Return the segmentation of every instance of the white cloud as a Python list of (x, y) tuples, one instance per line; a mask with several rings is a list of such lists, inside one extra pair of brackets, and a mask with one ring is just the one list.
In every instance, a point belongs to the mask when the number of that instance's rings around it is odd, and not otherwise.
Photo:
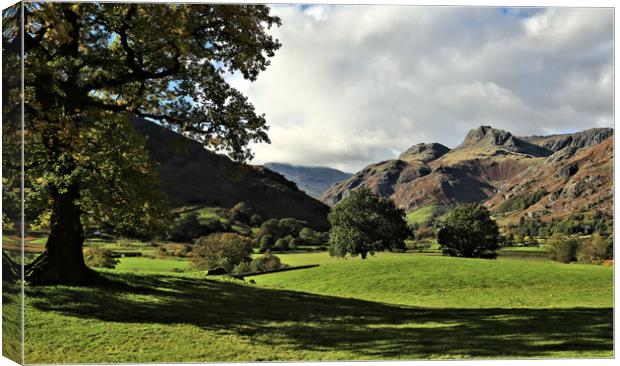
[(273, 32), (284, 44), (272, 60), (272, 65), (252, 84), (237, 76), (231, 78), (232, 83), (249, 97), (260, 113), (266, 113), (272, 144), (255, 145), (256, 163), (279, 161), (309, 165), (325, 165), (355, 171), (370, 163), (393, 158), (413, 144), (421, 142), (438, 142), (451, 146), (457, 145), (471, 128), (485, 123), (520, 135), (566, 132), (613, 124), (613, 11), (608, 9), (532, 8), (522, 11), (468, 7), (347, 6), (273, 6), (273, 12), (282, 18), (283, 26)]

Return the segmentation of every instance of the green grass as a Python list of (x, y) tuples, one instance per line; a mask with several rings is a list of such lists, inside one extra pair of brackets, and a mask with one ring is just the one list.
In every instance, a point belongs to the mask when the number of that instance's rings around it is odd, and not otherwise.
[(420, 224), (427, 220), (440, 206), (434, 205), (429, 205), (408, 213), (406, 215), (406, 221), (410, 224), (416, 223)]
[[(330, 258), (326, 253), (278, 254), (287, 265), (317, 264), (321, 267), (252, 277), (256, 284), (233, 280), (209, 280), (200, 272), (178, 274), (137, 272), (141, 258), (122, 259), (136, 272), (125, 272), (120, 269), (101, 271), (110, 282), (94, 287), (26, 287), (26, 363), (172, 362), (189, 361), (332, 360), (580, 357), (611, 357), (613, 353), (613, 268), (600, 266), (559, 264), (547, 261), (501, 259), (493, 261), (407, 254), (379, 254), (366, 260)], [(175, 261), (154, 259), (142, 265), (160, 270)], [(9, 301), (18, 295), (7, 291)]]
[(549, 248), (545, 246), (531, 247), (521, 246), (517, 246), (519, 247), (505, 247), (500, 250), (505, 251), (509, 251), (530, 252), (540, 252), (547, 253), (549, 252)]
[(120, 271), (143, 272), (174, 272), (175, 270), (188, 271), (193, 271), (193, 269), (190, 260), (159, 258), (137, 257), (124, 257), (119, 259), (119, 263), (114, 270)]
[(515, 259), (484, 260), (410, 254), (379, 253), (364, 260), (357, 258), (342, 260), (330, 258), (326, 252), (311, 255), (297, 254), (279, 256), (284, 263), (295, 265), (317, 263), (322, 265), (316, 268), (257, 276), (254, 281), (263, 286), (327, 295), (343, 296), (400, 305), (449, 308), (556, 308), (580, 306), (587, 307), (611, 307), (613, 303), (613, 269), (609, 267), (575, 264), (562, 264), (550, 261)]
[(226, 218), (221, 217), (218, 212), (222, 209), (218, 207), (204, 207), (195, 211), (198, 215), (199, 219), (216, 219), (222, 221), (226, 220), (224, 219)]

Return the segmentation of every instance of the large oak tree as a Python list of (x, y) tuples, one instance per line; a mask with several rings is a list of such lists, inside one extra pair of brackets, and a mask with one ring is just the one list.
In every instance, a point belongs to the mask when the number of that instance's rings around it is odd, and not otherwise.
[[(68, 3), (40, 2), (9, 8), (3, 14), (3, 51), (6, 56), (3, 63), (4, 96), (3, 116), (12, 121), (13, 130), (7, 127), (8, 138), (18, 135), (19, 84), (20, 18), (24, 18), (24, 113), (26, 214), (30, 217), (48, 221), (50, 231), (44, 254), (26, 269), (26, 276), (32, 283), (57, 283), (76, 284), (88, 282), (90, 273), (83, 261), (84, 224), (94, 221), (120, 233), (147, 238), (153, 235), (166, 219), (165, 197), (156, 189), (158, 180), (144, 148), (144, 142), (131, 127), (131, 118), (142, 117), (194, 138), (209, 148), (227, 153), (234, 159), (241, 161), (251, 157), (249, 142), (268, 142), (266, 122), (242, 94), (226, 83), (225, 73), (237, 72), (253, 81), (269, 64), (269, 60), (281, 44), (266, 31), (281, 22), (264, 6), (242, 5)], [(3, 163), (8, 172), (17, 173), (18, 161)], [(5, 185), (18, 187), (17, 180), (6, 175)]]

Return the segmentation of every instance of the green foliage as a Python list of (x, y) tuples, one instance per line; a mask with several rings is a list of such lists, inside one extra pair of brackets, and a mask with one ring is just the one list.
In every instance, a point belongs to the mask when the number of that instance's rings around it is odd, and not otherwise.
[(119, 261), (113, 257), (113, 253), (109, 250), (93, 246), (84, 249), (84, 258), (85, 262), (89, 267), (100, 268), (115, 268)]
[(484, 207), (478, 204), (465, 204), (457, 207), (450, 212), (444, 222), (444, 227), (438, 232), (438, 242), (441, 246), (442, 252), (444, 255), (474, 258), (496, 258), (496, 252), (499, 248), (499, 232), (497, 224), (491, 219), (489, 211)]
[(405, 239), (409, 236), (410, 232), (406, 224), (404, 211), (396, 207), (391, 199), (385, 199), (375, 196), (368, 188), (362, 187), (352, 192), (332, 209), (328, 216), (331, 227), (329, 234), (329, 245), (330, 255), (341, 257), (348, 255), (366, 257), (368, 253), (374, 254), (375, 251), (388, 250), (405, 250)]
[(187, 214), (183, 214), (176, 218), (168, 230), (167, 236), (171, 241), (180, 242), (192, 242), (196, 239), (202, 236), (217, 232), (223, 232), (232, 231), (231, 227), (215, 218), (199, 219), (199, 216), (195, 211)]
[(192, 260), (195, 266), (199, 269), (210, 269), (218, 267), (222, 267), (227, 273), (231, 273), (235, 266), (242, 262), (251, 262), (252, 247), (250, 239), (246, 237), (233, 233), (215, 233), (198, 239), (194, 247)]
[(576, 258), (578, 262), (583, 263), (599, 264), (608, 259), (613, 259), (613, 240), (610, 238), (605, 238), (600, 235), (596, 234), (589, 240), (583, 240), (577, 251)]
[(579, 247), (579, 243), (576, 239), (563, 236), (559, 234), (555, 234), (548, 240), (547, 245), (549, 248), (549, 256), (552, 260), (563, 263), (569, 263), (575, 261), (578, 247)]
[(261, 254), (269, 250), (274, 243), (273, 237), (269, 234), (267, 234), (261, 237), (260, 242), (260, 246), (259, 250)]
[(274, 246), (274, 248), (282, 252), (288, 250), (289, 248), (289, 243), (286, 239), (282, 238), (281, 238), (277, 240)]
[(294, 238), (298, 236), (300, 232), (307, 224), (305, 221), (293, 218), (283, 218), (281, 219), (269, 219), (263, 222), (257, 232), (255, 237), (261, 238), (260, 240), (261, 244), (266, 243), (261, 239), (267, 235), (269, 238), (269, 245), (273, 245), (275, 241), (286, 238), (287, 244)]
[(501, 213), (519, 210), (524, 210), (531, 206), (537, 202), (548, 193), (545, 189), (534, 192), (528, 193), (518, 196), (513, 197), (505, 201), (498, 207), (497, 212)]
[(253, 209), (244, 202), (240, 202), (234, 206), (227, 212), (227, 216), (230, 220), (234, 222), (236, 221), (247, 225), (251, 225), (256, 222), (260, 220), (260, 216), (256, 215)]
[[(76, 3), (24, 3), (23, 25), (20, 10), (3, 12), (3, 122), (7, 118), (13, 128), (4, 140), (12, 151), (19, 148), (18, 120), (20, 96), (24, 98), (25, 143), (27, 147), (25, 187), (28, 222), (51, 209), (50, 237), (67, 237), (60, 241), (50, 240), (47, 245), (82, 248), (82, 225), (94, 223), (123, 236), (146, 238), (159, 236), (168, 223), (166, 198), (161, 192), (157, 176), (144, 147), (144, 139), (137, 136), (130, 122), (136, 116), (150, 119), (202, 142), (206, 147), (226, 153), (235, 160), (242, 161), (252, 157), (249, 143), (268, 141), (266, 121), (239, 91), (230, 87), (223, 74), (238, 72), (246, 79), (255, 80), (281, 45), (266, 30), (280, 24), (280, 18), (271, 15), (267, 6), (184, 4)], [(46, 275), (32, 277), (60, 281), (79, 282), (79, 271), (62, 270), (64, 262), (73, 268), (80, 266), (81, 256), (75, 254), (44, 261)], [(22, 60), (27, 71), (23, 76), (24, 90), (20, 91), (19, 67)], [(78, 250), (48, 250), (45, 255), (54, 257), (58, 253), (78, 253)], [(17, 181), (8, 182), (7, 194), (15, 191)], [(17, 164), (7, 162), (8, 173)]]
[(263, 255), (254, 259), (250, 264), (250, 268), (251, 272), (262, 272), (274, 270), (282, 268), (282, 263), (278, 257), (270, 253), (267, 253)]

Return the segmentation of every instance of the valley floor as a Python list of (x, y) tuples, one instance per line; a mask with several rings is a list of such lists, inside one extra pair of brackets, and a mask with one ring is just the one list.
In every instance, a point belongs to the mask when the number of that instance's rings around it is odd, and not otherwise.
[[(110, 283), (92, 288), (56, 287), (26, 287), (26, 363), (166, 362), (193, 361), (326, 360), (605, 357), (613, 357), (613, 268), (593, 265), (562, 264), (536, 259), (475, 260), (413, 254), (379, 254), (364, 261), (360, 259), (334, 259), (323, 253), (281, 254), (282, 262), (292, 265), (319, 263), (317, 268), (271, 274), (247, 278), (245, 282), (221, 278), (208, 280), (202, 272), (151, 272), (122, 269), (101, 271)], [(18, 294), (5, 282), (5, 301), (17, 301)]]

